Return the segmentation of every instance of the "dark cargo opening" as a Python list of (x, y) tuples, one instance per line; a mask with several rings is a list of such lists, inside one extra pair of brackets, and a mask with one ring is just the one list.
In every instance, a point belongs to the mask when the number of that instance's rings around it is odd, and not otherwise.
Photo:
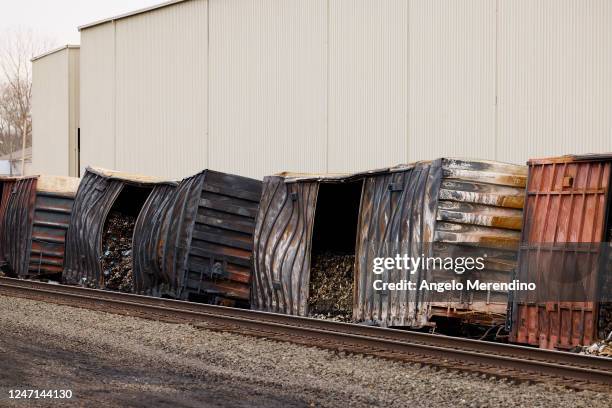
[(350, 321), (352, 317), (353, 287), (356, 237), (363, 181), (340, 183), (323, 183), (319, 186), (313, 230), (309, 290), (308, 309), (311, 316), (330, 318), (342, 321)]
[(127, 292), (133, 292), (133, 279), (132, 270), (133, 266), (132, 243), (134, 229), (137, 217), (153, 188), (130, 185), (124, 185), (119, 195), (110, 210), (105, 221), (102, 237), (102, 255), (101, 260), (104, 284), (103, 288)]

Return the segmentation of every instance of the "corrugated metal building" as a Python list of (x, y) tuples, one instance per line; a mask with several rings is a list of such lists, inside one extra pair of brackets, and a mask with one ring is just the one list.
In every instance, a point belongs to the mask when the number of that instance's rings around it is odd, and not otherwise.
[(255, 178), (285, 170), (305, 172), (351, 172), (449, 155), (472, 157), (524, 164), (529, 157), (612, 150), (612, 42), (612, 3), (606, 0), (571, 1), (567, 0), (441, 0), (182, 0), (81, 26), (81, 166), (94, 165), (166, 177), (183, 177), (207, 167)]
[(78, 138), (79, 124), (79, 80), (79, 46), (68, 45), (38, 56), (32, 59), (33, 78), (32, 91), (32, 134), (33, 138), (32, 149), (32, 167), (31, 172), (67, 176), (78, 176), (79, 172)]

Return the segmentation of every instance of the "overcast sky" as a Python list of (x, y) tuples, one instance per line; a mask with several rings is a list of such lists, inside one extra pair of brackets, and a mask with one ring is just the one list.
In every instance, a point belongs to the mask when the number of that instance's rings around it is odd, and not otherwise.
[(37, 37), (47, 38), (57, 45), (74, 44), (79, 44), (80, 40), (77, 27), (88, 23), (145, 7), (165, 2), (165, 0), (0, 0), (0, 34), (6, 30), (19, 29), (31, 29)]

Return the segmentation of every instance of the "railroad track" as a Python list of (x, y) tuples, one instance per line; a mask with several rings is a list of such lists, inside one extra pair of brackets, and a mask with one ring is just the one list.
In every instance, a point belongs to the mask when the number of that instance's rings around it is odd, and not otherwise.
[(187, 302), (85, 288), (6, 278), (0, 278), (0, 294), (126, 315), (171, 322), (187, 323), (208, 329), (219, 330), (355, 353), (360, 353), (452, 370), (458, 370), (523, 381), (546, 382), (567, 386), (571, 388), (612, 392), (612, 360), (606, 358), (445, 336), (352, 324)]

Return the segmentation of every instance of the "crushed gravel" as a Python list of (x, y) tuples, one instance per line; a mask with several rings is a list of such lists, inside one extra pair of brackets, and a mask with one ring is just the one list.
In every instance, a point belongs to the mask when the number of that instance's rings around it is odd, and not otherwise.
[(508, 381), (434, 369), (358, 355), (351, 355), (267, 340), (211, 331), (183, 324), (172, 324), (85, 310), (15, 298), (0, 296), (0, 406), (31, 406), (23, 401), (10, 401), (6, 399), (9, 388), (70, 387), (76, 396), (69, 402), (43, 401), (41, 406), (93, 406), (145, 406), (182, 407), (211, 406), (215, 407), (266, 406), (292, 407), (313, 406), (367, 407), (371, 406), (468, 407), (502, 406), (511, 407), (609, 407), (612, 394), (573, 391), (550, 385), (514, 384)]

